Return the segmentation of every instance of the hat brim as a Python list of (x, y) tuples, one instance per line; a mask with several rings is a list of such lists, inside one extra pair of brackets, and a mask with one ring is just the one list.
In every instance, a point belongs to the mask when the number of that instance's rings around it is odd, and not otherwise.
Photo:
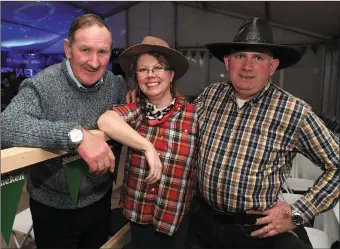
[(159, 53), (166, 56), (169, 62), (171, 69), (175, 71), (174, 79), (176, 80), (182, 77), (187, 71), (189, 67), (189, 64), (187, 60), (184, 55), (174, 49), (156, 45), (138, 44), (127, 49), (120, 54), (119, 59), (120, 65), (122, 69), (127, 75), (132, 76), (133, 73), (132, 68), (133, 62), (134, 64), (135, 57), (141, 54), (146, 53), (152, 52)]
[(224, 57), (230, 54), (232, 50), (237, 49), (266, 48), (272, 53), (274, 58), (279, 59), (280, 62), (277, 70), (283, 69), (291, 66), (295, 64), (300, 61), (302, 56), (300, 52), (296, 49), (292, 47), (284, 45), (271, 44), (263, 43), (247, 43), (233, 42), (231, 43), (215, 43), (207, 44), (206, 46), (208, 49), (216, 58), (224, 63)]

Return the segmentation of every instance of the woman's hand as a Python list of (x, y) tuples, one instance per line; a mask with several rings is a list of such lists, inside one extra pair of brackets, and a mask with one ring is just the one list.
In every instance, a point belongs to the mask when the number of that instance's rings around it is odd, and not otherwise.
[(161, 179), (162, 174), (162, 170), (163, 166), (161, 162), (158, 154), (156, 150), (152, 144), (144, 151), (145, 156), (150, 168), (149, 174), (146, 178), (145, 180), (148, 184), (152, 184), (156, 182)]

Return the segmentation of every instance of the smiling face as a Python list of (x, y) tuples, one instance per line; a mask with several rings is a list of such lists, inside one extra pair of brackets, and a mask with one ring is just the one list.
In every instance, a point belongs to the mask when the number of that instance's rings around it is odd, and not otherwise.
[(169, 67), (154, 56), (149, 54), (143, 54), (139, 56), (136, 65), (136, 76), (139, 87), (143, 93), (147, 96), (149, 101), (153, 104), (160, 108), (168, 106), (171, 102), (173, 98), (170, 89), (171, 83), (174, 76), (174, 72), (168, 69)]
[(249, 100), (261, 90), (266, 85), (268, 80), (274, 73), (279, 64), (279, 59), (273, 59), (268, 53), (256, 52), (242, 51), (238, 51), (233, 53), (228, 56), (224, 57), (224, 61), (237, 97), (245, 100)]
[(64, 44), (65, 53), (70, 62), (75, 77), (86, 87), (90, 87), (97, 83), (103, 76), (105, 72), (110, 59), (112, 39), (110, 33), (106, 27), (95, 24), (94, 25), (76, 30), (72, 42), (68, 39), (65, 39)]

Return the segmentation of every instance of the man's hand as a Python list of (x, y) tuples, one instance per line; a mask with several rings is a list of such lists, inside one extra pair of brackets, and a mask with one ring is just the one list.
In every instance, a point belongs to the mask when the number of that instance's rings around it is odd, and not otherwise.
[(162, 173), (162, 169), (163, 167), (158, 154), (156, 150), (152, 144), (148, 149), (144, 152), (145, 156), (150, 168), (149, 175), (145, 178), (146, 183), (151, 184), (156, 182), (161, 179)]
[(126, 102), (127, 104), (136, 102), (137, 98), (137, 90), (135, 89), (131, 90), (130, 89), (127, 93), (126, 98)]
[(266, 215), (263, 217), (257, 219), (256, 225), (265, 225), (264, 227), (253, 232), (250, 235), (254, 237), (265, 238), (277, 235), (277, 234), (290, 231), (296, 228), (296, 225), (292, 223), (291, 218), (291, 209), (290, 205), (282, 201), (278, 200), (276, 204), (271, 208), (262, 212), (256, 211), (248, 211), (247, 214), (255, 214)]
[(98, 175), (104, 175), (109, 169), (111, 173), (114, 171), (115, 163), (115, 158), (109, 146), (106, 142), (95, 135), (91, 134), (88, 130), (82, 129), (84, 137), (82, 142), (77, 149), (78, 154), (84, 159), (89, 166), (89, 172), (94, 173)]

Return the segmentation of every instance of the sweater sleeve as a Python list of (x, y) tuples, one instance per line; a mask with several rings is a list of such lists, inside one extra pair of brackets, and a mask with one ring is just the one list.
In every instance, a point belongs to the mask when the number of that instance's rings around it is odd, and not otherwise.
[(68, 149), (68, 134), (71, 129), (78, 125), (77, 123), (60, 121), (54, 122), (46, 120), (46, 115), (42, 105), (39, 90), (33, 83), (31, 79), (27, 79), (21, 84), (19, 92), (13, 99), (1, 115), (1, 142), (2, 148), (7, 147), (34, 147), (60, 149)]
[(128, 92), (130, 90), (132, 90), (137, 89), (137, 85), (135, 81), (134, 81), (132, 77), (128, 76), (126, 78), (126, 83)]
[(125, 80), (122, 76), (118, 76), (119, 78), (120, 85), (119, 89), (117, 89), (118, 92), (120, 96), (120, 99), (118, 103), (120, 104), (124, 104), (126, 101), (126, 96), (128, 88), (130, 90), (129, 86), (128, 81)]

